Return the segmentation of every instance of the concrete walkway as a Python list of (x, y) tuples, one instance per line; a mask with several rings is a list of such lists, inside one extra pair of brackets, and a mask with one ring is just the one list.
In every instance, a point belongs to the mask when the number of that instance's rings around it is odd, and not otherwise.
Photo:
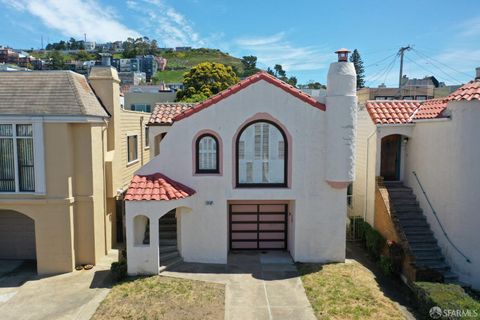
[(91, 270), (76, 271), (69, 273), (47, 277), (41, 277), (37, 276), (32, 266), (23, 266), (16, 270), (0, 277), (0, 316), (1, 320), (20, 319), (30, 320), (43, 319), (66, 319), (85, 320), (90, 319), (93, 314), (110, 290), (107, 279), (111, 262), (116, 260), (118, 252), (113, 250), (110, 255), (104, 258)]
[(293, 319), (312, 320), (316, 319), (310, 304), (307, 298), (296, 268), (290, 256), (284, 252), (276, 252), (260, 253), (253, 252), (247, 253), (230, 254), (227, 265), (198, 264), (184, 263), (161, 275), (176, 277), (226, 284), (225, 320), (276, 319)]

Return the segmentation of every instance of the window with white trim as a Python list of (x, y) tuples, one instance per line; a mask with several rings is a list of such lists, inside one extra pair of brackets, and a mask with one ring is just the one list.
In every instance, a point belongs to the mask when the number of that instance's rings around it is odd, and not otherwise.
[(196, 142), (196, 173), (219, 173), (219, 149), (218, 140), (213, 135), (209, 134), (204, 134), (199, 137)]
[(237, 187), (287, 187), (287, 143), (285, 133), (275, 124), (266, 120), (251, 123), (242, 129), (236, 141), (236, 183)]
[(36, 184), (35, 165), (34, 134), (32, 124), (0, 124), (0, 192), (36, 192)]
[(138, 136), (136, 135), (130, 135), (132, 136), (127, 136), (127, 141), (128, 163), (135, 161), (138, 159)]

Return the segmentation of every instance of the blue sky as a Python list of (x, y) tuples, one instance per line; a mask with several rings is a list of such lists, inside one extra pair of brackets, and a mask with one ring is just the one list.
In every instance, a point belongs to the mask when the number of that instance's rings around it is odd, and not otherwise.
[(366, 69), (367, 86), (375, 86), (383, 82), (393, 86), (397, 84), (399, 63), (394, 54), (400, 46), (413, 45), (415, 49), (406, 54), (404, 72), (412, 78), (433, 74), (441, 81), (451, 84), (465, 82), (474, 78), (474, 68), (480, 66), (480, 1), (451, 0), (357, 1), (290, 1), (252, 0), (232, 1), (208, 0), (130, 0), (124, 1), (102, 0), (0, 0), (0, 45), (8, 45), (15, 48), (39, 48), (41, 35), (52, 42), (71, 37), (81, 39), (86, 32), (88, 40), (100, 42), (122, 40), (129, 36), (146, 36), (157, 39), (161, 46), (187, 46), (219, 48), (236, 56), (252, 54), (258, 56), (259, 66), (265, 68), (277, 63), (282, 64), (289, 74), (297, 76), (302, 84), (312, 79), (325, 83), (329, 63), (335, 60), (333, 52), (340, 47), (357, 48), (362, 56)]

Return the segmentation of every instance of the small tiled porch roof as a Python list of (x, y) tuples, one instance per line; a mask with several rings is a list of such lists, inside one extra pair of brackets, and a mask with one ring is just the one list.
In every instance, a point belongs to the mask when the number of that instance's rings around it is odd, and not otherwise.
[(176, 181), (171, 179), (160, 173), (156, 173), (149, 175), (135, 175), (132, 180), (128, 188), (124, 199), (128, 201), (151, 200), (158, 200), (165, 201), (183, 199), (193, 195), (196, 191)]
[(149, 125), (170, 125), (173, 123), (173, 119), (178, 115), (194, 107), (196, 105), (193, 103), (157, 103), (155, 106), (151, 116), (148, 122)]

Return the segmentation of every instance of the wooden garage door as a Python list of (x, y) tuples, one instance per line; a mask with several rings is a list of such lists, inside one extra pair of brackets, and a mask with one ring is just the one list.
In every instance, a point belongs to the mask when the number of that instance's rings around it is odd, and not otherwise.
[(230, 250), (246, 250), (250, 249), (257, 250), (268, 249), (287, 250), (288, 208), (288, 204), (229, 204), (229, 236)]
[(32, 260), (36, 258), (35, 241), (35, 232), (34, 221), (28, 217), (15, 211), (4, 210), (0, 210), (0, 259), (11, 259)]

